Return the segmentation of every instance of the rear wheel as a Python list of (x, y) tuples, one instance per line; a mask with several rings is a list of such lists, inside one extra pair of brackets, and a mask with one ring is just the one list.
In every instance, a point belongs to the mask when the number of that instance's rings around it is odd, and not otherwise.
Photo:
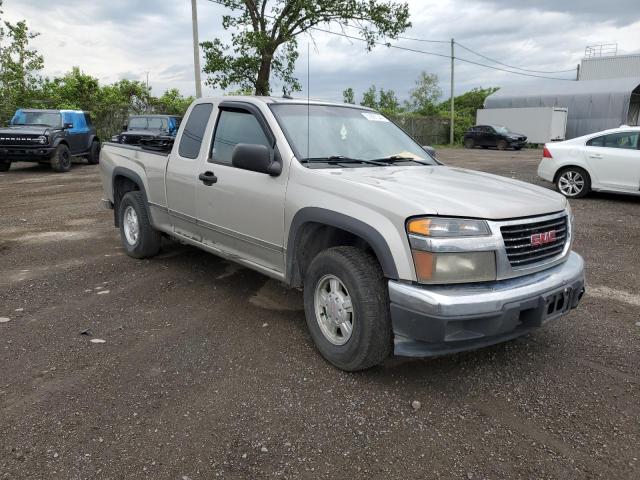
[(585, 196), (589, 193), (591, 185), (590, 177), (586, 170), (579, 167), (570, 167), (560, 171), (556, 178), (556, 187), (558, 191), (568, 198), (581, 198)]
[(99, 163), (100, 145), (100, 143), (96, 140), (95, 139), (92, 143), (88, 157), (87, 156), (88, 163), (94, 165)]
[(318, 350), (325, 359), (340, 369), (347, 371), (363, 370), (380, 363), (391, 354), (392, 336), (388, 294), (382, 271), (378, 262), (371, 254), (354, 247), (334, 247), (319, 253), (313, 260), (306, 273), (304, 283), (304, 301), (307, 324), (312, 338)]
[(508, 143), (504, 140), (500, 140), (497, 142), (497, 146), (498, 150), (504, 151), (505, 150), (508, 148)]
[(0, 159), (0, 172), (5, 172), (9, 171), (11, 165), (11, 161), (10, 160)]
[(54, 171), (59, 172), (66, 172), (70, 170), (71, 166), (71, 156), (69, 148), (65, 144), (60, 144), (56, 149), (51, 160), (51, 166)]
[(464, 139), (464, 147), (469, 149), (474, 148), (475, 144), (474, 140), (471, 138), (466, 138), (468, 139)]
[(122, 242), (126, 252), (130, 256), (136, 258), (148, 258), (156, 255), (160, 249), (161, 241), (161, 236), (159, 232), (153, 228), (146, 210), (142, 192), (138, 191), (132, 191), (125, 194), (119, 204), (119, 223)]

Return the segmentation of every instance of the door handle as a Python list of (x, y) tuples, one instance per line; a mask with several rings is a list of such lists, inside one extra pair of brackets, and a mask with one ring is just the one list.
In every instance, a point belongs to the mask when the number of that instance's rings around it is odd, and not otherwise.
[(210, 186), (215, 183), (216, 183), (218, 179), (217, 178), (214, 173), (210, 171), (206, 171), (206, 172), (199, 174), (198, 179), (203, 182), (206, 186)]
[(600, 159), (602, 158), (602, 155), (595, 154), (591, 154), (590, 153), (589, 158)]

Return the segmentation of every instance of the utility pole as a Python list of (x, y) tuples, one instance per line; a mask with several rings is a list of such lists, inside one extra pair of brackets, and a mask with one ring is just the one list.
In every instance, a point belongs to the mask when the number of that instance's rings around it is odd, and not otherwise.
[(197, 5), (196, 0), (191, 0), (192, 10), (192, 25), (193, 39), (194, 61), (195, 85), (196, 98), (202, 98), (201, 83), (200, 58), (199, 51), (198, 28), (197, 9)]
[(451, 40), (451, 71), (450, 78), (451, 82), (450, 89), (451, 87), (450, 100), (450, 144), (453, 145), (454, 141), (454, 57), (454, 48), (455, 42), (453, 37)]

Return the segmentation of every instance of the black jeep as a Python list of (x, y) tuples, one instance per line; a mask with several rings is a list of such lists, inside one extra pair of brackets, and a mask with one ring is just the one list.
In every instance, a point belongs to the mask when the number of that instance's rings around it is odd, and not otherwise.
[(130, 116), (127, 124), (123, 125), (123, 132), (112, 137), (111, 141), (119, 143), (134, 145), (152, 146), (168, 142), (172, 144), (178, 130), (181, 121), (181, 117), (168, 115), (148, 114), (146, 115), (134, 115)]
[(100, 142), (95, 129), (88, 114), (80, 111), (62, 110), (52, 110), (18, 109), (7, 128), (0, 128), (0, 172), (5, 172), (9, 170), (12, 162), (19, 161), (50, 163), (53, 169), (58, 172), (67, 172), (71, 167), (72, 157), (85, 156), (90, 164), (95, 164), (99, 163)]

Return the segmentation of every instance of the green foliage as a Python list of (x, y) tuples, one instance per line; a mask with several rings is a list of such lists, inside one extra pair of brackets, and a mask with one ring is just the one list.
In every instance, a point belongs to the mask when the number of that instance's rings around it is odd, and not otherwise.
[(231, 31), (231, 45), (224, 44), (219, 38), (201, 43), (205, 57), (204, 72), (208, 74), (207, 84), (225, 89), (235, 86), (244, 89), (250, 88), (258, 95), (269, 95), (271, 88), (270, 80), (272, 76), (283, 84), (283, 93), (300, 90), (301, 86), (294, 74), (295, 63), (298, 57), (297, 46), (297, 37), (318, 25), (335, 23), (344, 25), (351, 21), (357, 22), (360, 34), (365, 41), (368, 49), (372, 48), (378, 39), (388, 37), (394, 39), (410, 26), (408, 4), (382, 0), (273, 0), (220, 0), (219, 2), (231, 10), (232, 14), (224, 15), (222, 19), (223, 28)]
[(353, 88), (349, 87), (343, 91), (343, 99), (344, 103), (351, 104), (355, 104), (355, 94)]
[(437, 103), (442, 95), (442, 91), (438, 83), (438, 77), (434, 74), (428, 74), (423, 71), (417, 80), (415, 88), (409, 92), (410, 100), (406, 102), (407, 109), (421, 115), (437, 115), (438, 111), (438, 107)]
[[(499, 89), (496, 87), (488, 88), (475, 88), (467, 92), (454, 98), (454, 143), (461, 143), (463, 139), (465, 131), (475, 124), (477, 110), (483, 107), (486, 97)], [(446, 118), (450, 118), (450, 98), (439, 104), (440, 115)]]
[(38, 73), (43, 68), (44, 59), (36, 50), (29, 47), (29, 42), (39, 35), (30, 31), (25, 21), (21, 21), (14, 24), (0, 19), (0, 99), (0, 120), (6, 121), (10, 118), (18, 105), (27, 104), (33, 100), (34, 94), (41, 84), (42, 80)]
[(390, 89), (386, 90), (381, 88), (378, 92), (373, 84), (368, 90), (363, 93), (363, 97), (360, 105), (378, 110), (387, 115), (394, 115), (402, 112), (404, 110), (400, 107), (400, 103), (394, 91)]

